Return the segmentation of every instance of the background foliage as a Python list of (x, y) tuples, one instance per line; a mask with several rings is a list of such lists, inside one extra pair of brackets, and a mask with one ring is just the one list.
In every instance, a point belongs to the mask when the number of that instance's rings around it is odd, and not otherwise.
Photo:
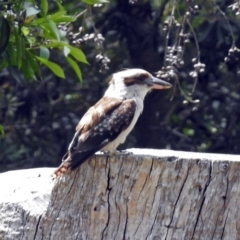
[(132, 147), (153, 148), (168, 148), (176, 150), (240, 154), (239, 137), (240, 133), (239, 80), (239, 35), (240, 27), (238, 2), (230, 1), (159, 1), (141, 1), (117, 0), (106, 3), (100, 0), (70, 1), (39, 1), (12, 1), (0, 1), (1, 14), (0, 61), (0, 130), (2, 134), (0, 141), (0, 171), (31, 167), (58, 165), (74, 133), (75, 126), (85, 111), (101, 97), (107, 85), (109, 74), (124, 68), (140, 67), (147, 70), (173, 83), (175, 87), (173, 91), (154, 91), (147, 96), (144, 111), (133, 131), (122, 148)]

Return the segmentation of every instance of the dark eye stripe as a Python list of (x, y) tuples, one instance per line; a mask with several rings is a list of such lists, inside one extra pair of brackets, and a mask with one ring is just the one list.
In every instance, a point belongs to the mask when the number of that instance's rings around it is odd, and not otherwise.
[(124, 81), (125, 85), (129, 86), (133, 85), (137, 83), (135, 78), (125, 78)]
[(124, 79), (124, 81), (125, 85), (130, 86), (136, 84), (147, 84), (143, 81), (145, 81), (145, 79), (149, 78), (149, 75), (147, 74), (141, 74), (139, 75), (127, 78)]
[(148, 79), (148, 75), (144, 74), (142, 74), (138, 76), (135, 78), (139, 81), (144, 81), (147, 77)]

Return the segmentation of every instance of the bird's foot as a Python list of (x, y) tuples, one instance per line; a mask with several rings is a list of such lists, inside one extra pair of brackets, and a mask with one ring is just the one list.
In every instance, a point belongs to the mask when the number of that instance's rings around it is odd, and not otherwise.
[(113, 156), (126, 155), (130, 155), (134, 153), (125, 150), (117, 151), (118, 150), (112, 151), (99, 150), (101, 151), (97, 152), (97, 154), (109, 156)]
[(121, 150), (119, 153), (119, 154), (124, 155), (132, 155), (133, 153), (134, 152), (130, 152), (126, 150)]
[(109, 156), (113, 156), (114, 154), (114, 152), (113, 152), (102, 150), (99, 151), (104, 155)]
[(134, 153), (124, 150), (118, 151), (116, 150), (113, 152), (108, 153), (110, 152), (107, 153), (111, 156), (113, 156), (126, 155), (130, 155)]
[(101, 150), (97, 152), (96, 151), (95, 155), (99, 155), (112, 156), (115, 154), (109, 151)]
[(116, 156), (121, 154), (121, 152), (116, 150), (112, 151), (101, 150), (100, 153), (101, 151), (104, 155), (111, 156)]

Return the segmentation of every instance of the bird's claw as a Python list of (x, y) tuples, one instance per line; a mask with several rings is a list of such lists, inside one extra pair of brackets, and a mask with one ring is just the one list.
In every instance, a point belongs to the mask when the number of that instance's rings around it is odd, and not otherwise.
[(119, 154), (126, 155), (133, 155), (133, 152), (130, 152), (126, 150), (121, 150)]
[(100, 152), (104, 155), (108, 156), (112, 156), (114, 154), (112, 152), (108, 151), (100, 150)]
[(131, 155), (134, 153), (124, 150), (118, 151), (116, 150), (113, 152), (101, 150), (100, 151), (96, 153), (96, 154), (108, 156), (112, 156), (127, 155)]

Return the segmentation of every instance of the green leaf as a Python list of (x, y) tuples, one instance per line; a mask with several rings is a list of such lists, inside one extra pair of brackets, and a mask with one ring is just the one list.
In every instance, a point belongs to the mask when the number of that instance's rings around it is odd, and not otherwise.
[(8, 44), (10, 36), (10, 27), (9, 23), (4, 17), (0, 16), (0, 55), (4, 52)]
[(40, 57), (35, 56), (35, 58), (50, 69), (51, 69), (54, 74), (59, 77), (64, 78), (65, 78), (65, 75), (63, 70), (59, 65), (55, 63)]
[(23, 39), (21, 35), (20, 33), (19, 35), (19, 29), (18, 27), (14, 27), (15, 44), (16, 48), (16, 63), (19, 69), (21, 68), (22, 64), (23, 50), (24, 52), (23, 47), (23, 42), (22, 44)]
[(23, 47), (24, 45), (23, 41), (25, 40), (23, 39), (19, 34), (16, 42), (16, 44), (17, 52), (16, 50), (17, 56), (17, 65), (19, 69), (21, 68), (22, 64), (22, 56), (23, 58), (25, 48)]
[(71, 66), (75, 72), (81, 82), (82, 82), (82, 76), (81, 71), (78, 65), (71, 57), (68, 57), (66, 58), (68, 62)]
[(48, 15), (48, 19), (51, 20), (53, 20), (55, 23), (55, 20), (58, 20), (59, 19), (66, 14), (66, 11), (60, 11), (58, 12), (57, 12), (51, 15)]
[(193, 136), (195, 132), (194, 129), (186, 128), (185, 129), (184, 127), (183, 132), (186, 136)]
[(64, 7), (62, 6), (64, 5), (62, 5), (60, 0), (55, 0), (55, 1), (57, 4), (60, 11), (65, 11)]
[(35, 24), (40, 25), (46, 23), (51, 20), (58, 24), (59, 23), (68, 23), (72, 22), (76, 20), (76, 17), (67, 15), (65, 15), (66, 12), (64, 11), (60, 11), (62, 12), (58, 12), (52, 15), (48, 15), (47, 17), (39, 18), (33, 21), (32, 24)]
[(87, 60), (85, 55), (81, 49), (74, 47), (73, 47), (69, 45), (70, 50), (70, 54), (77, 60), (84, 63), (89, 64)]
[(7, 57), (6, 56), (6, 52), (3, 53), (3, 58), (1, 62), (0, 60), (0, 70), (1, 70), (8, 67)]
[(12, 66), (16, 66), (17, 65), (16, 62), (16, 50), (12, 42), (9, 42), (7, 46), (7, 56), (8, 64)]
[(110, 1), (104, 0), (81, 0), (84, 2), (90, 5), (98, 4), (107, 3)]
[(35, 19), (32, 23), (33, 24), (41, 25), (42, 24), (46, 22), (47, 22), (47, 21), (46, 17), (42, 17), (42, 18)]
[(26, 50), (26, 59), (28, 60), (29, 64), (35, 73), (37, 73), (37, 75), (40, 75), (40, 70), (39, 65), (35, 58), (35, 54), (34, 56), (29, 50)]
[(40, 49), (40, 57), (45, 59), (49, 59), (50, 53), (49, 49), (43, 46), (41, 46)]
[(29, 17), (24, 20), (24, 24), (29, 24), (35, 17), (35, 15), (33, 15)]
[(5, 134), (4, 128), (0, 123), (0, 134), (3, 138)]
[(24, 1), (24, 8), (26, 12), (26, 19), (24, 21), (25, 24), (29, 24), (35, 17), (40, 11), (37, 7), (33, 6), (33, 4), (32, 3), (28, 1)]
[(55, 23), (70, 23), (75, 21), (76, 19), (76, 17), (67, 15), (63, 15), (63, 16), (59, 18), (54, 20)]
[(22, 69), (21, 69), (23, 73), (25, 78), (28, 80), (37, 80), (36, 77), (35, 73), (31, 66), (28, 58), (25, 58), (22, 62)]
[(60, 41), (60, 36), (59, 31), (56, 25), (53, 21), (49, 21), (47, 25), (46, 23), (47, 28), (58, 41)]
[(23, 26), (22, 28), (21, 26), (21, 31), (24, 36), (28, 36), (30, 32), (29, 28)]
[(30, 45), (31, 48), (34, 44), (35, 43), (37, 42), (37, 39), (34, 37), (25, 36), (27, 37), (25, 38)]
[(67, 57), (70, 52), (70, 49), (66, 46), (64, 46), (63, 51), (65, 57)]
[(30, 6), (26, 8), (26, 18), (29, 18), (30, 16), (34, 16), (40, 12), (40, 10), (33, 6)]
[(70, 49), (70, 55), (71, 55), (77, 60), (84, 63), (89, 64), (87, 60), (85, 55), (81, 49), (74, 47), (70, 45), (65, 42), (61, 41), (52, 41), (52, 42), (45, 45), (44, 46), (48, 48), (51, 47), (58, 48), (62, 49), (62, 48), (66, 47)]
[(41, 7), (43, 11), (44, 15), (47, 15), (48, 9), (48, 0), (41, 0)]
[(67, 31), (59, 29), (59, 33), (60, 37), (62, 40), (66, 39), (67, 33)]

